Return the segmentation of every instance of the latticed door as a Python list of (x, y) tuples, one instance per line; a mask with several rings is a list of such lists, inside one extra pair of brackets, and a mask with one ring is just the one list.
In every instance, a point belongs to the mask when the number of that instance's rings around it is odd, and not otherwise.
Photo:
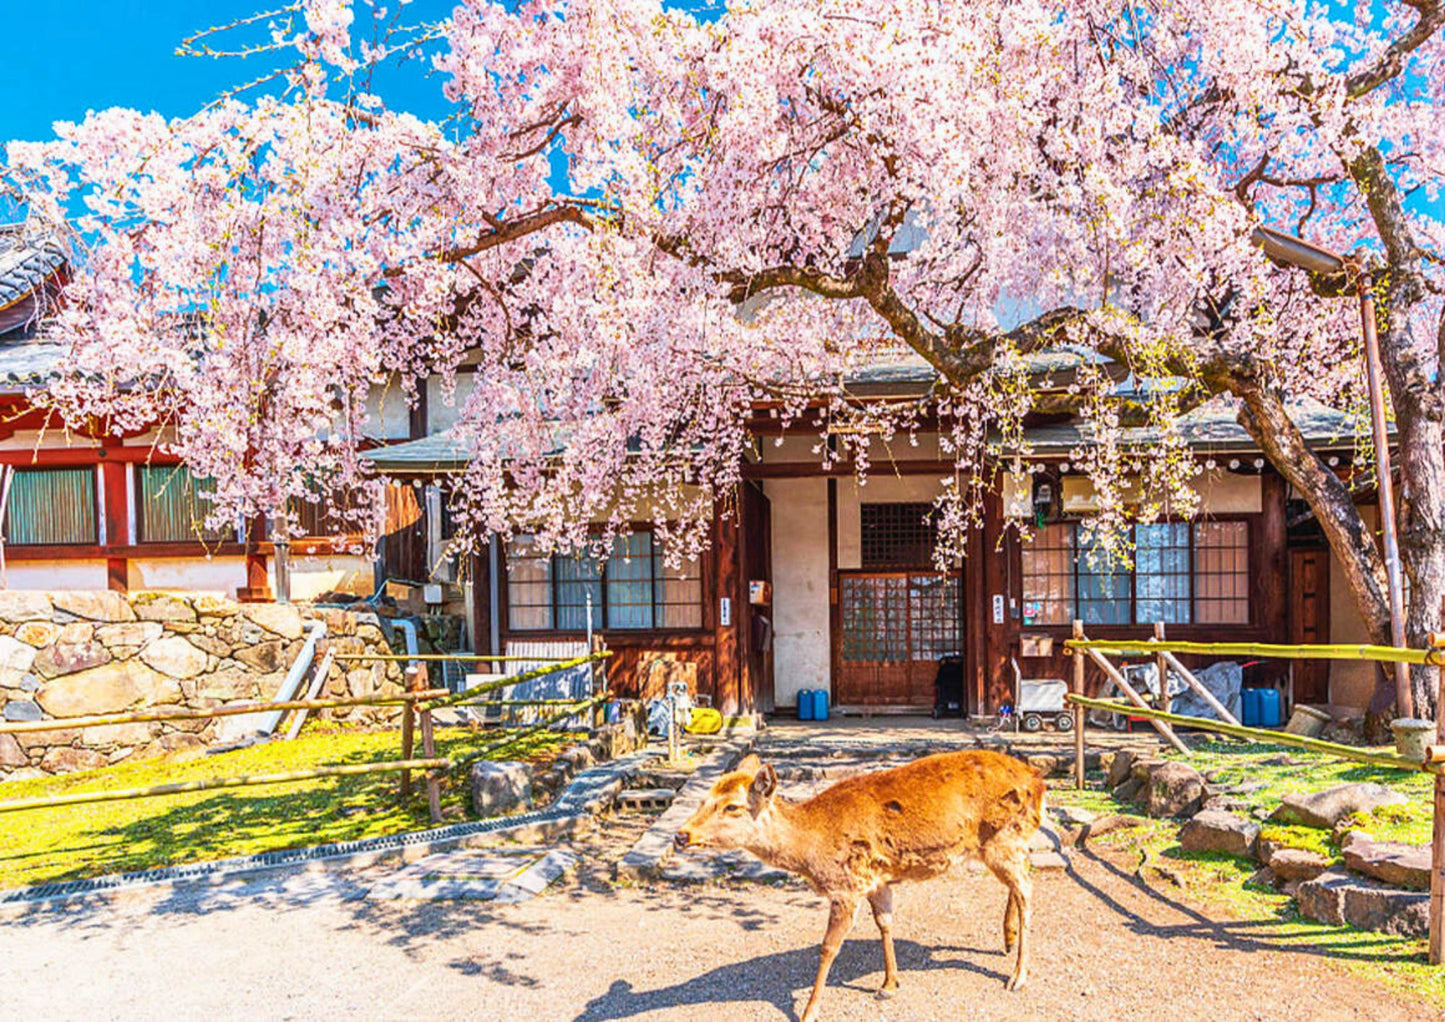
[(958, 575), (933, 572), (845, 573), (839, 577), (839, 671), (833, 699), (838, 705), (927, 707), (933, 703), (933, 683), (941, 656), (961, 653), (960, 582)]

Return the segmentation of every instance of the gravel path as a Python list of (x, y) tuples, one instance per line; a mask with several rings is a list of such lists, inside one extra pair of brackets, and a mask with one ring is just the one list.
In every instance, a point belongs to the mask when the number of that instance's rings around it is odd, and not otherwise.
[[(603, 878), (641, 824), (621, 820), (577, 848), (587, 866), (550, 893), (520, 905), (367, 900), (365, 872), (297, 873), (204, 887), (131, 893), (118, 902), (6, 911), (0, 918), (4, 1004), (20, 1018), (405, 1018), (726, 1020), (795, 1018), (810, 985), (825, 917), (823, 901), (801, 886), (614, 887)], [(1017, 995), (1002, 989), (1008, 963), (1001, 952), (1002, 888), (990, 877), (971, 873), (901, 888), (896, 931), (903, 988), (893, 1000), (877, 1001), (882, 958), (871, 921), (862, 918), (834, 967), (824, 1013), (826, 1019), (1132, 1019), (1437, 1019), (1439, 1015), (1347, 973), (1326, 944), (1305, 950), (1280, 949), (1258, 923), (1216, 923), (1139, 886), (1109, 863), (1075, 852), (1075, 873), (1038, 877), (1032, 982)]]

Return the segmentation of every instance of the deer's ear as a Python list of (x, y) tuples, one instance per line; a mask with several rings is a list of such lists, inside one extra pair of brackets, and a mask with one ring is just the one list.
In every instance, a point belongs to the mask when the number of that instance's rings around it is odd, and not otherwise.
[(749, 806), (756, 814), (771, 799), (776, 790), (777, 782), (777, 775), (772, 765), (762, 765), (755, 775), (749, 787)]
[(751, 774), (755, 774), (762, 768), (762, 762), (756, 754), (748, 753), (737, 765), (734, 769), (737, 772), (741, 772)]

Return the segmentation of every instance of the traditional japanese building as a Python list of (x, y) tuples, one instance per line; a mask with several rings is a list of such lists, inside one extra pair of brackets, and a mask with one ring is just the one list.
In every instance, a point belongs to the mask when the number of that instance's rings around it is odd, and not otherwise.
[[(677, 570), (666, 566), (660, 540), (644, 527), (619, 542), (606, 564), (535, 555), (523, 538), (457, 559), (445, 558), (448, 494), (466, 453), (449, 432), (458, 414), (436, 378), (428, 381), (415, 408), (406, 406), (399, 387), (377, 388), (371, 403), (372, 463), (390, 478), (386, 535), (377, 547), (336, 531), (324, 505), (293, 508), (307, 535), (289, 544), (285, 579), (291, 599), (370, 595), (391, 581), (425, 585), (433, 603), (465, 616), (464, 644), (479, 653), (575, 648), (594, 629), (616, 653), (608, 672), (618, 691), (655, 696), (666, 678), (681, 676), (727, 714), (789, 711), (801, 689), (826, 689), (840, 711), (929, 710), (940, 659), (961, 658), (966, 712), (986, 715), (1011, 698), (1014, 661), (1030, 677), (1069, 676), (1061, 642), (1077, 617), (1094, 637), (1141, 636), (1163, 621), (1170, 637), (1284, 642), (1364, 639), (1362, 627), (1312, 517), (1221, 403), (1206, 404), (1185, 417), (1185, 435), (1204, 465), (1199, 516), (1134, 527), (1134, 568), (1105, 574), (1088, 555), (1079, 520), (1095, 508), (1093, 487), (1070, 459), (1089, 439), (1060, 400), (1089, 352), (1062, 350), (1035, 357), (1031, 382), (1041, 410), (1026, 419), (1028, 462), (1006, 459), (984, 504), (984, 527), (970, 535), (968, 555), (945, 572), (934, 565), (930, 508), (956, 467), (926, 427), (914, 444), (873, 445), (865, 484), (848, 461), (821, 467), (813, 425), (785, 425), (763, 406), (749, 424), (757, 441), (731, 514), (716, 516), (709, 553)], [(199, 531), (198, 480), (157, 449), (158, 433), (122, 437), (64, 431), (34, 401), (63, 354), (35, 319), (36, 302), (65, 279), (59, 250), (28, 248), (0, 232), (0, 480), (3, 535), (0, 587), (52, 589), (183, 589), (267, 599), (278, 589), (278, 556), (265, 520), (211, 533)], [(1375, 680), (1360, 664), (1274, 664), (1298, 702), (1362, 706)], [(921, 396), (936, 382), (933, 370), (915, 356), (901, 355), (871, 366), (848, 385), (863, 400)], [(1346, 416), (1317, 406), (1295, 412), (1310, 445), (1348, 474), (1355, 430)], [(1126, 429), (1122, 442), (1147, 450), (1155, 439), (1146, 427)], [(1009, 519), (1028, 519), (1032, 538), (1024, 541)]]

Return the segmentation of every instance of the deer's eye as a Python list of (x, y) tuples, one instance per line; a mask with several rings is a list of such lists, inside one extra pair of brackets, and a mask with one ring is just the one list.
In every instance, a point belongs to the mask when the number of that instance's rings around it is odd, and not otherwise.
[(745, 811), (745, 807), (739, 804), (730, 804), (724, 808), (724, 813), (727, 814), (734, 815), (743, 813)]

